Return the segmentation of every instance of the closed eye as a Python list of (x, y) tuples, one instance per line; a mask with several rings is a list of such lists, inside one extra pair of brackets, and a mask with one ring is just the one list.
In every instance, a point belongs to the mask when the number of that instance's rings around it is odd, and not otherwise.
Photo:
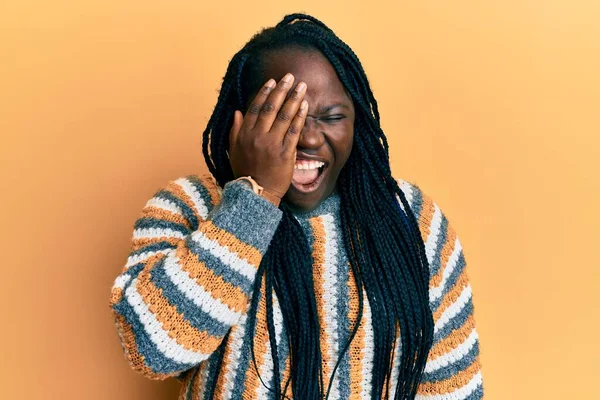
[(332, 116), (321, 118), (320, 119), (327, 122), (336, 122), (346, 118), (345, 116), (341, 115), (334, 115), (336, 116)]

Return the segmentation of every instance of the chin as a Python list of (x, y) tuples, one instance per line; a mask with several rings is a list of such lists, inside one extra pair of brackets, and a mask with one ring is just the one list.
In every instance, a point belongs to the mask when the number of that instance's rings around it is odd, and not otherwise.
[(286, 194), (283, 200), (293, 211), (298, 212), (309, 212), (314, 210), (321, 203), (321, 199), (314, 200), (304, 199), (298, 199), (297, 197)]

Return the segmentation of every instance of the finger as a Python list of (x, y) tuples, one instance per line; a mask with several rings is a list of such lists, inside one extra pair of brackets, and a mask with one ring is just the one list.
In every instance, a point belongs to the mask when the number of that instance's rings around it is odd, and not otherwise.
[(234, 113), (233, 121), (232, 126), (230, 130), (229, 141), (229, 149), (230, 151), (232, 147), (237, 141), (238, 136), (243, 120), (243, 116), (241, 112), (242, 111), (236, 110)]
[(248, 109), (245, 116), (244, 120), (244, 124), (245, 128), (252, 129), (255, 125), (256, 121), (265, 102), (271, 92), (276, 85), (276, 81), (273, 79), (269, 79), (261, 88), (253, 100)]
[(282, 138), (288, 130), (300, 107), (306, 93), (306, 84), (300, 81), (285, 102), (278, 113), (270, 130), (271, 134), (276, 134)]
[(284, 151), (290, 154), (295, 153), (298, 141), (303, 128), (305, 123), (308, 112), (308, 102), (305, 100), (303, 100), (297, 113), (289, 126), (286, 133), (284, 137), (283, 143)]
[(256, 122), (254, 129), (258, 132), (269, 132), (276, 117), (286, 97), (288, 92), (291, 88), (294, 80), (294, 76), (288, 72), (278, 83), (274, 89), (271, 92), (263, 104)]

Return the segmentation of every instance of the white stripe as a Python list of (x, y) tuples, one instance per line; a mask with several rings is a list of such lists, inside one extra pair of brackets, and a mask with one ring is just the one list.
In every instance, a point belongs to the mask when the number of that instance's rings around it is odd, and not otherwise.
[(143, 300), (137, 289), (138, 278), (135, 278), (132, 283), (126, 290), (126, 297), (128, 302), (132, 307), (144, 327), (146, 332), (161, 353), (167, 358), (178, 363), (191, 364), (197, 364), (209, 357), (209, 354), (205, 354), (188, 350), (186, 349), (169, 336), (168, 332), (163, 329), (162, 325)]
[(167, 275), (177, 287), (186, 297), (216, 320), (226, 325), (232, 326), (240, 319), (241, 313), (232, 310), (219, 299), (215, 299), (211, 294), (185, 271), (181, 269), (180, 261), (174, 252), (167, 255), (164, 264), (164, 268)]
[(148, 239), (161, 238), (165, 237), (168, 238), (172, 238), (183, 239), (184, 235), (181, 232), (166, 228), (142, 228), (140, 229), (135, 229), (133, 233), (133, 239)]
[(417, 400), (445, 400), (449, 399), (456, 400), (462, 400), (468, 397), (472, 393), (473, 393), (477, 386), (482, 384), (482, 376), (481, 371), (478, 371), (468, 383), (459, 389), (449, 393), (440, 394), (432, 395), (427, 395), (419, 394), (414, 398)]
[(208, 210), (200, 194), (196, 188), (189, 180), (183, 177), (176, 180), (175, 183), (179, 185), (192, 201), (193, 202), (196, 214), (200, 216), (202, 220), (205, 220), (208, 214)]
[(163, 198), (158, 197), (154, 197), (146, 202), (146, 207), (153, 207), (165, 210), (170, 212), (174, 214), (183, 216), (183, 213), (180, 207), (171, 201)]
[(132, 266), (144, 261), (145, 261), (151, 257), (156, 255), (159, 254), (166, 254), (172, 249), (162, 249), (164, 250), (150, 251), (144, 252), (133, 256), (129, 256), (126, 263), (125, 268), (128, 269)]
[(241, 353), (241, 348), (244, 338), (247, 315), (243, 314), (238, 323), (232, 329), (228, 343), (229, 348), (230, 346), (229, 359), (223, 363), (224, 367), (224, 382), (230, 383), (224, 385), (223, 400), (229, 400), (232, 398), (234, 385), (232, 384), (235, 380), (236, 372), (238, 372), (238, 364)]
[(468, 301), (471, 297), (472, 293), (470, 284), (467, 284), (455, 302), (446, 309), (440, 317), (436, 323), (434, 327), (434, 333), (436, 333), (440, 330), (455, 316), (464, 308)]
[(459, 345), (459, 346), (448, 353), (441, 356), (431, 361), (428, 361), (425, 367), (424, 371), (428, 373), (433, 372), (439, 369), (447, 366), (460, 360), (464, 358), (473, 347), (478, 339), (478, 335), (477, 330), (473, 329), (469, 335), (466, 340)]
[(373, 364), (374, 348), (374, 340), (370, 305), (365, 291), (363, 289), (364, 295), (364, 308), (363, 312), (364, 330), (364, 345), (362, 351), (363, 358), (362, 361), (361, 399), (366, 400), (371, 400), (371, 384)]
[(190, 237), (202, 248), (209, 251), (213, 256), (217, 258), (223, 263), (251, 280), (254, 280), (256, 273), (256, 268), (246, 260), (239, 257), (238, 254), (232, 251), (226, 246), (221, 246), (216, 240), (212, 240), (206, 236), (202, 231), (195, 231)]
[(131, 274), (126, 273), (125, 274), (119, 275), (116, 279), (113, 285), (113, 288), (116, 288), (123, 289), (128, 282), (129, 282), (131, 278)]
[[(414, 208), (413, 201), (414, 196), (413, 195), (413, 185), (408, 182), (398, 178), (397, 182), (400, 188), (405, 195), (407, 201), (412, 210)], [(401, 201), (400, 200), (399, 196), (396, 196), (398, 202), (402, 210), (406, 211)]]
[[(330, 214), (322, 216), (324, 231), (324, 237), (325, 243), (323, 281), (324, 307), (324, 312), (325, 326), (328, 333), (327, 338), (328, 348), (329, 352), (328, 357), (329, 370), (331, 375), (337, 361), (339, 350), (337, 308), (337, 292), (336, 283), (339, 279), (337, 272), (338, 233), (335, 226), (334, 217)], [(332, 384), (330, 396), (333, 400), (339, 398), (339, 370), (337, 370)]]
[(429, 298), (431, 302), (435, 301), (442, 296), (448, 279), (453, 272), (457, 265), (462, 249), (462, 247), (457, 237), (454, 244), (454, 249), (452, 253), (447, 262), (446, 266), (440, 266), (440, 268), (444, 268), (442, 278), (439, 286), (430, 288)]
[[(266, 347), (263, 360), (264, 360), (263, 364), (260, 369), (260, 376), (265, 384), (270, 388), (272, 388), (272, 380), (274, 371), (274, 367), (269, 338), (268, 333), (265, 337)], [(278, 345), (281, 341), (281, 336), (283, 328), (283, 319), (280, 307), (278, 303), (275, 293), (273, 293), (273, 321), (275, 329), (275, 340)], [(263, 399), (270, 398), (270, 390), (262, 384), (259, 378), (257, 393), (257, 399)]]
[(441, 211), (438, 206), (434, 203), (434, 211), (431, 222), (430, 227), (430, 232), (425, 243), (425, 249), (429, 264), (431, 265), (437, 250), (438, 240), (440, 233), (442, 219), (442, 215)]

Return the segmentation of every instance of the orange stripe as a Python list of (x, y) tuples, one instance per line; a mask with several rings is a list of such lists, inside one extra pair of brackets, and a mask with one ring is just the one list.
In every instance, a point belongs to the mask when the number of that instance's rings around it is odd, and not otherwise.
[(147, 206), (143, 208), (139, 218), (153, 218), (176, 223), (181, 224), (185, 226), (189, 229), (191, 229), (191, 226), (189, 222), (185, 217), (180, 214), (175, 213), (155, 206)]
[(457, 348), (463, 343), (475, 328), (475, 321), (473, 315), (470, 315), (461, 327), (454, 330), (445, 338), (433, 346), (428, 357), (428, 361), (432, 361), (441, 356), (448, 353)]
[[(358, 330), (349, 348), (350, 368), (350, 400), (360, 400), (361, 396), (362, 370), (362, 364), (363, 356), (362, 352), (364, 345), (364, 328), (362, 325)], [(358, 289), (355, 283), (351, 267), (352, 266), (348, 265), (349, 275), (348, 283), (349, 291), (349, 312), (348, 319), (350, 332), (354, 327), (355, 323), (357, 319), (359, 306), (358, 293)]]
[(138, 283), (136, 287), (144, 302), (160, 323), (162, 327), (168, 334), (172, 338), (185, 349), (200, 353), (208, 354), (212, 353), (221, 342), (222, 338), (213, 336), (192, 326), (164, 296), (161, 289), (155, 286), (151, 280), (151, 271), (145, 270), (138, 275)]
[(423, 395), (438, 395), (453, 392), (469, 383), (469, 382), (480, 369), (480, 362), (478, 356), (471, 364), (470, 366), (456, 374), (453, 375), (449, 378), (444, 380), (433, 382), (422, 382), (418, 388), (418, 394)]
[(430, 232), (432, 220), (435, 211), (434, 204), (431, 198), (421, 192), (422, 202), (422, 207), (421, 212), (419, 218), (419, 225), (423, 241), (426, 242)]
[(319, 339), (322, 358), (322, 364), (324, 388), (328, 387), (330, 378), (329, 351), (327, 329), (327, 325), (325, 316), (324, 281), (325, 259), (325, 228), (321, 217), (311, 218), (309, 222), (312, 228), (314, 239), (312, 255), (314, 261), (313, 266), (313, 274), (315, 294), (318, 305), (318, 317), (320, 328), (320, 335)]
[(176, 251), (180, 266), (191, 278), (195, 279), (197, 283), (210, 293), (215, 300), (219, 300), (225, 304), (231, 309), (237, 312), (242, 312), (246, 311), (248, 299), (245, 293), (238, 287), (233, 285), (214, 273), (214, 271), (207, 267), (203, 261), (199, 260), (197, 255), (189, 251), (189, 249), (183, 246), (179, 246)]
[(442, 280), (444, 271), (449, 259), (453, 252), (455, 248), (456, 238), (456, 233), (448, 223), (447, 226), (446, 241), (441, 250), (440, 257), (440, 264), (441, 266), (435, 276), (430, 279), (430, 287), (438, 287)]
[(437, 322), (445, 310), (455, 302), (458, 298), (462, 292), (465, 287), (469, 284), (468, 278), (466, 273), (466, 269), (463, 269), (459, 277), (452, 288), (444, 297), (440, 305), (434, 313), (433, 316), (434, 321)]
[[(290, 377), (291, 372), (290, 359), (291, 361), (290, 354), (288, 354), (286, 360), (284, 370), (282, 376), (281, 387), (281, 391), (283, 391), (287, 382)], [(293, 393), (292, 390), (292, 386), (291, 382), (290, 382), (287, 387), (286, 391), (285, 396), (291, 398)]]
[(199, 228), (208, 238), (217, 242), (222, 247), (226, 247), (232, 252), (236, 253), (239, 257), (246, 260), (257, 269), (260, 264), (262, 257), (262, 255), (259, 250), (239, 240), (236, 236), (229, 232), (220, 228), (212, 223), (212, 221), (207, 221)]
[(174, 249), (177, 245), (182, 239), (170, 237), (162, 236), (164, 237), (148, 238), (141, 238), (133, 239), (132, 242), (131, 251), (136, 251), (141, 249), (146, 246), (160, 242), (167, 242), (173, 246)]
[(182, 187), (178, 185), (175, 181), (170, 181), (167, 185), (164, 190), (168, 191), (185, 203), (192, 211), (193, 209), (194, 214), (199, 221), (203, 220), (202, 219), (198, 212), (194, 203), (190, 196), (184, 191)]
[(264, 364), (264, 355), (266, 351), (269, 340), (269, 335), (266, 323), (266, 292), (265, 288), (266, 282), (266, 275), (262, 276), (263, 281), (261, 287), (261, 294), (256, 315), (256, 326), (252, 346), (254, 346), (254, 351), (256, 363), (256, 368), (252, 358), (250, 353), (249, 360), (250, 364), (246, 374), (244, 394), (248, 393), (248, 398), (252, 399), (256, 398), (258, 387), (260, 383), (256, 369), (260, 370)]
[(118, 303), (122, 299), (123, 295), (123, 289), (121, 288), (113, 287), (111, 291), (110, 304), (110, 305), (114, 305)]
[(139, 353), (135, 339), (135, 335), (131, 326), (123, 316), (115, 312), (114, 311), (115, 318), (122, 337), (122, 341), (125, 351), (126, 356), (132, 368), (136, 371), (151, 379), (161, 380), (178, 375), (177, 372), (169, 374), (158, 374), (151, 370), (145, 363), (145, 357)]

